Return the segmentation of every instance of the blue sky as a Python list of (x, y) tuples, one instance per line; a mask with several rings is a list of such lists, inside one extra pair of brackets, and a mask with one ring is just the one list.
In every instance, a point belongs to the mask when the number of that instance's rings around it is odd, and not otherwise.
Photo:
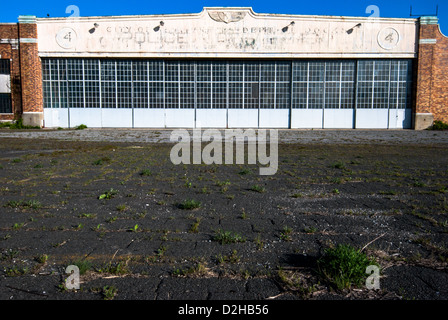
[(274, 13), (316, 15), (368, 16), (365, 9), (370, 5), (375, 5), (379, 8), (381, 17), (409, 17), (411, 5), (415, 14), (430, 14), (435, 13), (437, 3), (439, 7), (439, 20), (442, 32), (448, 36), (448, 0), (347, 0), (343, 1), (325, 0), (269, 0), (237, 0), (233, 1), (217, 0), (204, 1), (198, 0), (164, 0), (141, 1), (129, 0), (90, 1), (84, 0), (80, 1), (72, 0), (40, 0), (29, 1), (25, 0), (15, 1), (3, 1), (0, 13), (0, 22), (17, 22), (18, 15), (29, 14), (44, 18), (48, 14), (52, 17), (65, 17), (70, 15), (66, 13), (66, 8), (70, 5), (76, 5), (80, 10), (80, 16), (96, 16), (146, 14), (193, 13), (201, 12), (203, 7), (216, 7), (221, 6), (226, 7), (237, 6), (252, 7), (256, 13)]

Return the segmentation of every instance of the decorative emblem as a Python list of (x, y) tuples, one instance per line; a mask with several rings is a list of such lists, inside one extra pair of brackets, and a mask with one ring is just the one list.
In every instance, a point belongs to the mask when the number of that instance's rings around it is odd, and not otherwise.
[(210, 18), (214, 20), (214, 21), (226, 23), (226, 24), (240, 21), (244, 19), (246, 15), (246, 12), (236, 11), (208, 11)]
[(77, 35), (75, 31), (71, 28), (67, 27), (64, 27), (58, 32), (56, 36), (56, 40), (59, 46), (65, 49), (69, 49), (73, 48), (76, 44), (77, 40)]
[(387, 27), (379, 32), (378, 37), (378, 42), (379, 44), (383, 49), (390, 50), (396, 47), (398, 44), (400, 40), (400, 35), (398, 31), (393, 28), (389, 27)]

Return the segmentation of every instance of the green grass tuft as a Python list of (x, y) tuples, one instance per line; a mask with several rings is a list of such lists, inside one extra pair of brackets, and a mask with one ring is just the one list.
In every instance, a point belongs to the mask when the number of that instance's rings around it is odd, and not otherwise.
[(322, 257), (317, 262), (319, 273), (324, 279), (335, 285), (337, 289), (341, 290), (349, 288), (353, 286), (361, 286), (367, 278), (366, 270), (368, 266), (373, 265), (379, 266), (375, 260), (368, 257), (360, 251), (348, 245), (339, 245), (336, 247), (327, 249)]
[(193, 199), (189, 199), (191, 200), (186, 200), (183, 202), (178, 204), (177, 207), (184, 210), (193, 210), (201, 207), (201, 202)]
[(246, 241), (241, 235), (220, 229), (221, 230), (216, 231), (216, 233), (214, 237), (214, 241), (216, 241), (220, 243), (221, 244), (240, 243), (244, 243)]

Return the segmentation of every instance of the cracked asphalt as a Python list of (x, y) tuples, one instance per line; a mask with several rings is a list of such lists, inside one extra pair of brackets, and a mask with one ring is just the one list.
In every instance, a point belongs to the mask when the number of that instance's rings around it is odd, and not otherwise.
[[(0, 131), (0, 300), (167, 300), (206, 301), (239, 300), (243, 301), (318, 300), (446, 300), (448, 296), (447, 250), (448, 230), (448, 131), (375, 130), (279, 130), (279, 170), (275, 176), (258, 176), (258, 165), (172, 165), (169, 155), (173, 145), (170, 141), (171, 130), (135, 130), (111, 129), (14, 131), (6, 129)], [(348, 244), (361, 249), (378, 261), (381, 267), (381, 290), (369, 290), (362, 286), (339, 291), (316, 273), (316, 262), (326, 249), (338, 244)], [(65, 268), (73, 264), (85, 267), (79, 291), (65, 288)], [(194, 199), (200, 204), (197, 208), (185, 209), (179, 204)], [(222, 232), (228, 232), (229, 241), (221, 244), (216, 238)]]

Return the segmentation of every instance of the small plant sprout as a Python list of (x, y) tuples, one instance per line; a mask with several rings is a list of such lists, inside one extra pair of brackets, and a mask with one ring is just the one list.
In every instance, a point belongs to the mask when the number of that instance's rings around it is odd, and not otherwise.
[(102, 289), (102, 294), (104, 298), (104, 300), (113, 300), (117, 294), (118, 293), (118, 289), (114, 286), (104, 286)]
[(193, 199), (189, 199), (191, 200), (186, 200), (182, 203), (178, 204), (178, 208), (185, 210), (192, 210), (197, 209), (201, 207), (201, 202), (198, 201)]
[(291, 237), (292, 229), (290, 227), (286, 226), (284, 226), (283, 230), (280, 234), (280, 239), (284, 241), (291, 241)]
[(45, 264), (46, 263), (48, 259), (48, 255), (44, 254), (43, 254), (41, 255), (40, 255), (36, 257), (35, 256), (35, 261), (41, 264)]
[(112, 187), (110, 190), (105, 192), (99, 196), (99, 198), (100, 200), (105, 199), (112, 199), (118, 192), (118, 191), (113, 189)]
[(216, 231), (215, 235), (214, 240), (220, 243), (221, 244), (242, 243), (246, 241), (241, 235), (234, 233), (230, 231), (224, 231), (220, 229), (221, 230)]
[(263, 187), (258, 185), (254, 185), (249, 189), (252, 191), (260, 193), (263, 193), (267, 190)]
[(195, 222), (194, 222), (189, 231), (191, 233), (198, 233), (199, 231), (199, 225), (201, 221), (201, 219), (200, 218), (196, 218)]
[(140, 173), (141, 176), (150, 176), (152, 174), (151, 170), (147, 169), (143, 169)]
[(338, 161), (336, 162), (331, 166), (334, 168), (339, 169), (343, 170), (341, 169), (345, 169), (345, 163), (342, 161)]

